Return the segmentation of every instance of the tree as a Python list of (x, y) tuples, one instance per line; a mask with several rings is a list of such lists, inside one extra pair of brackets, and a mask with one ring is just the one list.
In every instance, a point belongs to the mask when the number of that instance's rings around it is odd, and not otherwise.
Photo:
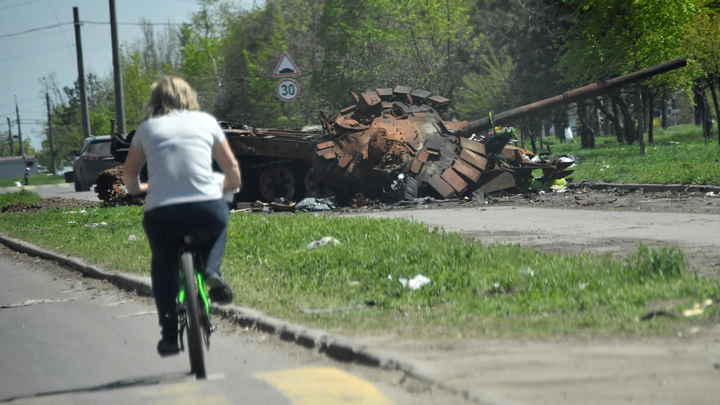
[[(686, 27), (683, 49), (689, 60), (689, 67), (692, 71), (691, 76), (701, 78), (710, 90), (715, 108), (716, 117), (720, 117), (720, 106), (715, 85), (720, 84), (720, 16), (716, 10), (710, 7), (703, 7), (700, 11)], [(720, 118), (717, 120), (718, 130), (718, 141), (720, 144)], [(699, 106), (704, 113), (706, 109)], [(703, 122), (708, 122), (707, 117)]]
[[(581, 85), (625, 74), (673, 59), (680, 56), (684, 28), (697, 10), (697, 0), (567, 0), (575, 9), (574, 17), (578, 20), (566, 34), (557, 69), (562, 73), (566, 81), (574, 85)], [(618, 106), (624, 117), (625, 129), (630, 132), (627, 136), (629, 143), (633, 143), (635, 125), (628, 106), (629, 100), (635, 107), (635, 116), (640, 125), (639, 136), (641, 155), (646, 153), (643, 127), (648, 115), (643, 109), (643, 93), (647, 93), (647, 87), (656, 88), (664, 84), (678, 85), (685, 81), (680, 73), (670, 73), (643, 83), (639, 83), (634, 86), (631, 100), (614, 92), (612, 99)]]
[(363, 91), (367, 89), (404, 85), (423, 89), (451, 98), (457, 88), (462, 85), (463, 77), (481, 64), (479, 56), (484, 45), (482, 34), (473, 29), (469, 21), (472, 2), (465, 0), (448, 0), (431, 2), (376, 0), (325, 0), (318, 35), (324, 40), (322, 65), (313, 77), (313, 88), (329, 99), (334, 108), (346, 104), (348, 90)]

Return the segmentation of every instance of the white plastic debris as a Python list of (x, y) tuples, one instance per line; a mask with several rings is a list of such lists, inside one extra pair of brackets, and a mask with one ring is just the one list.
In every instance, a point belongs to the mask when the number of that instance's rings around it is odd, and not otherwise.
[(135, 241), (137, 240), (135, 235), (129, 235), (128, 240), (129, 241)]
[(529, 268), (524, 268), (519, 270), (520, 275), (528, 277), (532, 277), (536, 274), (535, 273), (533, 269), (528, 267)]
[(19, 181), (17, 181), (16, 180), (15, 185), (18, 189), (23, 190), (24, 188), (23, 184)]
[(322, 238), (322, 239), (318, 241), (314, 241), (307, 245), (307, 250), (312, 250), (317, 248), (328, 244), (332, 244), (332, 246), (336, 246), (340, 244), (340, 243), (337, 239), (327, 236)]
[(398, 279), (403, 286), (408, 288), (412, 290), (417, 290), (422, 287), (430, 283), (430, 279), (424, 275), (418, 274), (413, 278), (409, 280), (402, 278)]
[(708, 197), (719, 197), (720, 195), (720, 194), (715, 194), (717, 193), (710, 191), (712, 192), (707, 192), (706, 195)]

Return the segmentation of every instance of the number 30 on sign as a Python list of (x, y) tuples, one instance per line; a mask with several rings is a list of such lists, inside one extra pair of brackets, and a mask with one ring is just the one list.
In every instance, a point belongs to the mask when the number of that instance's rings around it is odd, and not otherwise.
[(288, 102), (294, 100), (297, 96), (299, 92), (298, 84), (294, 80), (290, 79), (284, 79), (278, 83), (276, 89), (276, 93), (279, 98), (284, 101)]

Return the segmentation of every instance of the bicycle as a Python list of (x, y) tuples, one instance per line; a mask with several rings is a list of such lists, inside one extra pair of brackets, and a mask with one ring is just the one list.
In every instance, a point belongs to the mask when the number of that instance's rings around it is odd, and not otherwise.
[(180, 287), (177, 299), (177, 307), (179, 327), (179, 336), (180, 350), (184, 352), (183, 337), (186, 327), (188, 331), (187, 341), (189, 352), (191, 371), (198, 379), (206, 378), (203, 348), (203, 343), (208, 351), (210, 347), (209, 337), (216, 327), (211, 324), (210, 307), (207, 291), (203, 276), (204, 264), (201, 257), (196, 252), (208, 243), (208, 235), (206, 231), (200, 228), (190, 228), (180, 228), (169, 232), (168, 237), (177, 242), (180, 265), (179, 273)]

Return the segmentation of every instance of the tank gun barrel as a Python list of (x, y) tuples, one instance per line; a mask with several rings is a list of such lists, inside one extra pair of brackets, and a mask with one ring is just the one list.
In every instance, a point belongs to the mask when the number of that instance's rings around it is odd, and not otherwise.
[[(682, 57), (677, 59), (657, 65), (635, 72), (608, 80), (599, 82), (566, 92), (562, 94), (540, 101), (497, 114), (493, 114), (493, 121), (495, 125), (501, 125), (507, 123), (560, 106), (596, 97), (632, 83), (644, 80), (663, 73), (686, 66), (686, 59)], [(467, 123), (467, 133), (470, 134), (491, 129), (492, 125), (489, 116)]]

